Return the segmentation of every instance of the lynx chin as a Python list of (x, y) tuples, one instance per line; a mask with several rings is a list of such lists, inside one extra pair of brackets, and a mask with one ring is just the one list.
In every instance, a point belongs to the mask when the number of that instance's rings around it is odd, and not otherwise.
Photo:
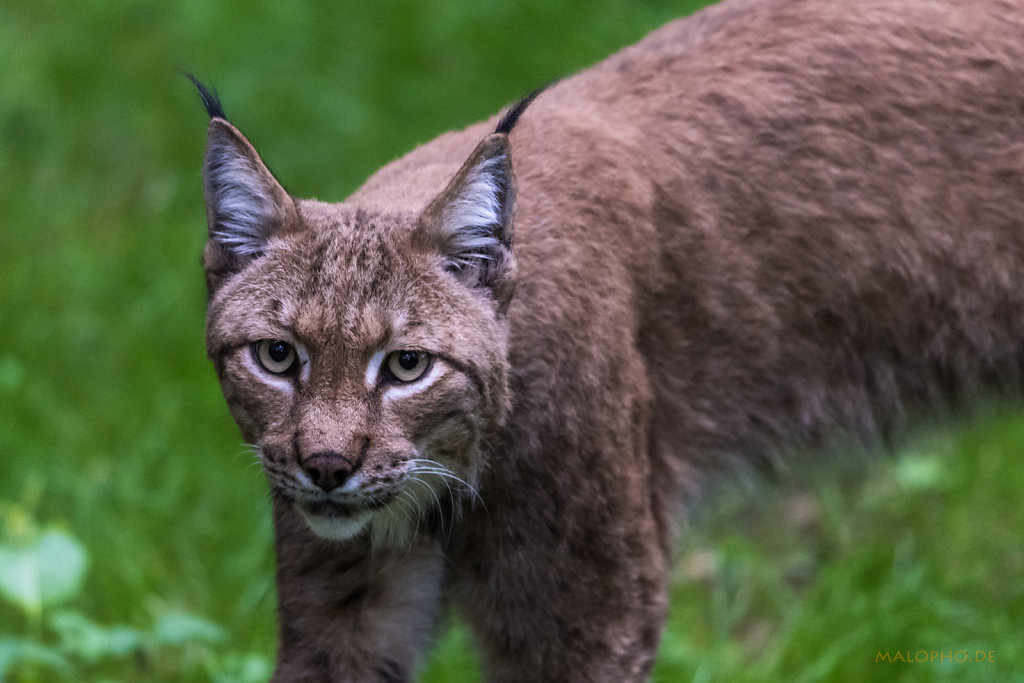
[(231, 412), (262, 461), (273, 495), (280, 625), (276, 681), (402, 681), (412, 679), (444, 608), (454, 608), (472, 625), (491, 682), (643, 681), (649, 675), (665, 616), (673, 531), (709, 473), (774, 466), (792, 453), (819, 454), (839, 443), (875, 445), (898, 439), (911, 417), (965, 410), (975, 398), (1020, 397), (1024, 356), (1024, 3), (1007, 0), (864, 0), (853, 5), (822, 0), (726, 0), (524, 100), (500, 117), (440, 137), (381, 169), (342, 204), (297, 198), (284, 190), (208, 89), (197, 83), (210, 116), (204, 173), (209, 238), (203, 255), (208, 290), (207, 345)]

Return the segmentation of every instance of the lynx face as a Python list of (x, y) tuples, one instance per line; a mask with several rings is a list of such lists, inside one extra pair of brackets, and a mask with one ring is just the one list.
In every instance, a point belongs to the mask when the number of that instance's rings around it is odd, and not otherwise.
[(381, 214), (288, 197), (243, 137), (217, 115), (210, 126), (205, 173), (211, 236), (204, 255), (211, 295), (207, 324), (208, 352), (215, 363), (227, 401), (247, 440), (255, 445), (275, 494), (294, 504), (317, 536), (343, 541), (368, 529), (375, 543), (402, 544), (422, 525), (444, 525), (464, 496), (472, 496), (482, 465), (481, 436), (501, 421), (507, 403), (506, 310), (514, 265), (508, 246), (513, 188), (506, 135), (487, 137), (446, 190), (420, 215)]

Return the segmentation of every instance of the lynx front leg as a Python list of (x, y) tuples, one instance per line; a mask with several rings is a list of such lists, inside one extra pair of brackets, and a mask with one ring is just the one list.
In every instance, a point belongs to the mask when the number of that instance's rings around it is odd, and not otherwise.
[(293, 682), (397, 683), (408, 679), (432, 631), (439, 608), (444, 558), (438, 545), (426, 539), (413, 548), (393, 551), (370, 548), (367, 539), (343, 543), (323, 541), (314, 536), (288, 503), (275, 503), (275, 531), (277, 539), (280, 639), (277, 668), (272, 680), (280, 683)]
[(534, 683), (633, 683), (647, 680), (654, 658), (667, 608), (666, 560), (654, 516), (643, 500), (610, 494), (584, 498), (558, 489), (561, 483), (534, 474), (529, 496), (489, 499), (487, 521), (468, 539), (464, 554), (457, 562), (454, 579), (462, 609), (474, 627), (485, 653), (488, 681), (495, 683), (530, 681)]

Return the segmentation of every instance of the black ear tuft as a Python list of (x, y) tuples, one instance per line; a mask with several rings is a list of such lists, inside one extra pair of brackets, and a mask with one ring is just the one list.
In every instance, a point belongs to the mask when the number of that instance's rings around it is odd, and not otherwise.
[(216, 118), (227, 119), (220, 100), (215, 91), (208, 88), (190, 73), (182, 71), (182, 74), (190, 80), (198, 90), (207, 112), (211, 119)]
[(547, 86), (544, 86), (532, 92), (517, 103), (504, 114), (495, 130), (495, 134), (501, 134), (508, 135), (516, 124), (520, 117), (537, 96), (543, 92)]

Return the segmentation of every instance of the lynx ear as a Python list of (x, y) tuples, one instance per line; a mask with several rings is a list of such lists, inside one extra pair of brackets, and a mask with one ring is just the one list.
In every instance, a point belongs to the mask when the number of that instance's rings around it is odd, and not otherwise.
[(503, 310), (510, 298), (515, 265), (511, 248), (512, 238), (512, 219), (515, 202), (515, 187), (507, 135), (498, 132), (489, 136), (479, 145), (449, 185), (429, 206), (423, 215), (417, 237), (442, 254), (445, 270), (453, 274), (468, 286), (489, 288)]
[(262, 255), (269, 237), (294, 218), (295, 208), (291, 198), (266, 167), (253, 147), (237, 129), (222, 118), (216, 117), (210, 121), (204, 164), (204, 180), (209, 236), (205, 257), (208, 276), (223, 276), (241, 269), (247, 262)]

